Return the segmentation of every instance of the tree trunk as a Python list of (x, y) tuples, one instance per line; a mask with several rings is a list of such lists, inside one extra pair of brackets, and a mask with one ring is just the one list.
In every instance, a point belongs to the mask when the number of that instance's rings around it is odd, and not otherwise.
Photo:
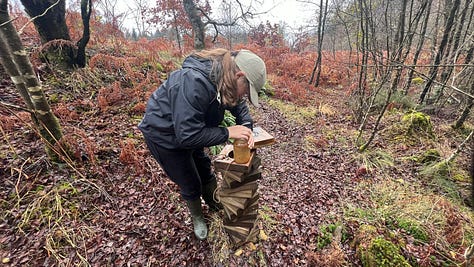
[(83, 36), (75, 45), (71, 40), (66, 22), (65, 15), (66, 10), (65, 5), (65, 0), (49, 0), (41, 1), (21, 0), (27, 14), (34, 20), (33, 22), (40, 36), (42, 44), (47, 48), (42, 54), (43, 60), (50, 63), (63, 70), (69, 70), (75, 67), (86, 67), (86, 57), (85, 50), (90, 38), (90, 19), (92, 8), (92, 0), (81, 0), (81, 13), (83, 25)]
[(205, 26), (201, 19), (200, 15), (200, 12), (195, 4), (193, 0), (183, 0), (184, 10), (185, 8), (186, 13), (191, 24), (193, 29), (194, 41), (194, 48), (197, 50), (201, 50), (205, 48)]
[[(453, 63), (455, 63), (457, 58), (458, 58), (460, 53), (459, 48), (463, 31), (465, 19), (471, 3), (471, 0), (466, 0), (464, 8), (460, 10), (461, 15), (456, 16), (455, 24), (457, 25), (456, 30), (452, 37), (452, 43), (450, 49), (450, 51), (448, 55)], [(444, 70), (441, 75), (441, 83), (446, 84), (451, 75), (454, 70), (454, 66), (447, 66)], [(441, 93), (438, 97), (438, 101), (441, 96)]]
[(77, 46), (78, 48), (76, 60), (75, 60), (78, 67), (82, 68), (86, 66), (86, 56), (85, 49), (90, 38), (90, 19), (92, 8), (92, 0), (81, 0), (81, 14), (83, 25), (83, 34), (82, 38), (78, 41)]
[(461, 128), (468, 117), (474, 103), (472, 98), (469, 98), (466, 106), (460, 116), (456, 121), (453, 126), (454, 129), (458, 129)]
[(176, 38), (178, 45), (178, 47), (181, 55), (183, 53), (182, 48), (180, 32), (177, 21), (178, 21), (178, 14), (174, 11), (173, 11), (174, 27), (175, 32), (176, 34)]
[[(41, 136), (46, 143), (48, 155), (52, 158), (56, 160), (55, 153), (53, 153), (54, 146), (62, 136), (61, 128), (57, 119), (52, 112), (40, 84), (37, 79), (30, 62), (28, 56), (12, 23), (8, 13), (7, 0), (0, 0), (0, 34), (2, 40), (0, 44), (2, 52), (1, 56), (2, 60), (2, 64), (7, 63), (15, 63), (12, 66), (4, 65), (4, 68), (9, 70), (9, 74), (16, 75), (11, 77), (18, 89), (21, 95), (26, 99), (25, 102), (27, 106), (31, 105), (34, 117), (36, 118), (35, 123)], [(24, 89), (26, 87), (29, 96), (25, 95)], [(6, 55), (3, 51), (7, 52)]]
[[(426, 6), (424, 9), (425, 16), (421, 26), (421, 33), (418, 42), (417, 47), (414, 54), (413, 61), (413, 66), (416, 66), (423, 47), (424, 45), (426, 30), (427, 32), (428, 23), (430, 16), (431, 5), (432, 1), (430, 0), (425, 0), (422, 5), (422, 6)], [(409, 91), (413, 77), (414, 77), (415, 70), (413, 67), (409, 72), (404, 91), (405, 91), (405, 95), (407, 95)]]
[[(404, 48), (405, 34), (404, 36), (405, 30), (405, 24), (407, 4), (408, 0), (402, 0), (402, 9), (400, 13), (398, 24), (397, 31), (394, 38), (394, 44), (396, 47), (395, 55), (393, 55), (393, 61), (398, 64), (402, 64), (402, 53)], [(396, 93), (402, 71), (402, 67), (398, 66), (395, 71), (390, 91)], [(406, 48), (409, 50), (409, 47)]]
[[(460, 116), (456, 121), (453, 126), (454, 129), (457, 129), (463, 126), (464, 123), (467, 119), (474, 103), (474, 99), (468, 96), (466, 97), (470, 98), (467, 100), (467, 104)], [(474, 55), (474, 46), (471, 46), (471, 47), (467, 53), (465, 60), (465, 63), (468, 64), (473, 63), (472, 59)], [(471, 76), (467, 83), (468, 85), (470, 82), (470, 89), (469, 93), (472, 94), (474, 91), (474, 75), (471, 71)]]
[(360, 50), (361, 56), (357, 56), (357, 58), (361, 57), (361, 61), (359, 67), (358, 87), (355, 93), (358, 98), (358, 106), (355, 114), (357, 123), (361, 123), (363, 119), (363, 114), (366, 106), (366, 102), (365, 98), (366, 94), (367, 75), (368, 52), (369, 32), (369, 28), (366, 13), (366, 7), (363, 0), (358, 0), (358, 6), (360, 14), (360, 29), (359, 27), (360, 35), (360, 41), (357, 42), (358, 46), (358, 54)]
[[(21, 0), (27, 14), (32, 18), (35, 18), (33, 22), (40, 36), (43, 45), (48, 44), (46, 51), (44, 53), (44, 60), (57, 66), (61, 69), (65, 70), (73, 68), (75, 61), (75, 48), (71, 40), (65, 17), (65, 0), (47, 0), (41, 1)], [(64, 40), (67, 42), (61, 41), (63, 42), (57, 40)]]
[[(325, 27), (327, 12), (328, 4), (328, 0), (324, 1), (325, 0), (320, 0), (320, 9), (318, 23), (318, 30), (317, 34), (318, 36), (317, 41), (318, 39), (317, 50), (318, 48), (317, 54), (317, 58), (314, 66), (312, 72), (309, 83), (311, 84), (314, 79), (314, 85), (316, 88), (319, 84), (321, 74), (322, 56), (322, 43), (323, 45)], [(323, 10), (324, 7), (324, 12)]]
[(423, 90), (422, 94), (420, 96), (419, 101), (420, 105), (425, 99), (426, 94), (427, 94), (435, 80), (436, 79), (439, 67), (438, 66), (440, 63), (445, 52), (445, 48), (446, 48), (450, 33), (453, 26), (455, 15), (460, 5), (460, 0), (454, 0), (449, 16), (445, 24), (444, 33), (435, 58), (434, 62), (429, 75), (429, 79)]

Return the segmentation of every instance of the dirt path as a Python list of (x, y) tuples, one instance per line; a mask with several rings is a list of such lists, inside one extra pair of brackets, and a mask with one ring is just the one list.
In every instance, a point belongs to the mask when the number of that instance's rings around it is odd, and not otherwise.
[[(243, 255), (237, 256), (231, 251), (210, 251), (217, 246), (207, 241), (199, 242), (192, 233), (192, 224), (184, 204), (180, 198), (177, 187), (167, 179), (147, 151), (136, 128), (137, 119), (131, 119), (129, 115), (116, 111), (96, 113), (81, 120), (83, 134), (95, 142), (97, 162), (86, 161), (76, 168), (86, 176), (87, 180), (78, 179), (77, 175), (69, 169), (50, 165), (42, 156), (41, 142), (27, 139), (30, 157), (42, 159), (29, 172), (39, 174), (36, 180), (24, 181), (25, 186), (20, 186), (20, 195), (40, 185), (47, 189), (53, 184), (67, 181), (75, 191), (58, 192), (64, 199), (63, 221), (57, 222), (48, 222), (42, 213), (33, 213), (28, 226), (21, 231), (16, 227), (22, 220), (21, 213), (31, 207), (31, 195), (22, 199), (13, 207), (14, 199), (3, 204), (10, 209), (0, 225), (2, 246), (0, 257), (9, 258), (11, 266), (28, 265), (53, 265), (55, 260), (66, 265), (80, 262), (82, 256), (93, 266), (212, 266), (216, 256), (227, 257), (224, 265), (237, 266), (267, 265), (272, 266), (304, 266), (308, 264), (307, 253), (314, 252), (317, 246), (319, 226), (330, 221), (340, 212), (339, 203), (351, 190), (355, 167), (351, 162), (351, 147), (344, 136), (338, 136), (342, 129), (349, 127), (342, 114), (320, 117), (303, 124), (288, 121), (278, 109), (264, 102), (255, 117), (256, 123), (275, 136), (277, 141), (274, 145), (259, 149), (258, 153), (262, 159), (263, 176), (259, 183), (260, 209), (265, 216), (261, 224), (270, 239), (256, 243), (256, 250), (245, 249)], [(138, 147), (130, 164), (123, 164), (119, 159), (126, 139), (134, 139)], [(16, 175), (10, 175), (1, 186), (2, 198), (6, 199), (15, 191)], [(17, 134), (10, 137), (19, 142), (25, 135)], [(73, 131), (74, 127), (64, 122), (66, 130)], [(21, 164), (21, 160), (17, 159), (6, 163), (11, 164)], [(314, 149), (304, 149), (309, 144), (308, 139)], [(338, 99), (337, 92), (335, 96), (328, 96), (328, 99)], [(205, 210), (207, 218), (212, 221), (211, 215)], [(6, 166), (1, 171), (6, 174), (8, 170)], [(96, 186), (108, 192), (97, 190)], [(341, 110), (336, 105), (333, 110)], [(68, 207), (77, 211), (72, 213)]]

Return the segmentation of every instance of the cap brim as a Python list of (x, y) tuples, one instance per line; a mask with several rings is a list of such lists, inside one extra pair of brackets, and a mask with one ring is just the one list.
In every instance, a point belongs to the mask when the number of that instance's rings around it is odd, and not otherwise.
[(260, 105), (258, 101), (258, 94), (257, 90), (256, 90), (254, 85), (249, 80), (250, 90), (250, 94), (249, 99), (252, 104), (256, 107), (260, 107)]

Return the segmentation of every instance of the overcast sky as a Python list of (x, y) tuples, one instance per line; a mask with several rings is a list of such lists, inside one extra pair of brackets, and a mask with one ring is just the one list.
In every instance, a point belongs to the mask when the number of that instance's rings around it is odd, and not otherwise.
[[(253, 7), (259, 12), (268, 12), (265, 14), (260, 15), (254, 20), (255, 24), (259, 24), (260, 21), (264, 22), (269, 21), (272, 23), (286, 22), (289, 26), (296, 27), (307, 24), (307, 20), (311, 17), (312, 12), (309, 10), (314, 7), (308, 7), (308, 4), (301, 3), (296, 0), (246, 0), (241, 0), (242, 4), (247, 4), (253, 1)], [(117, 0), (118, 5), (121, 9), (126, 10), (127, 6), (134, 6), (129, 0)], [(218, 5), (223, 0), (210, 0), (213, 10), (217, 12)], [(148, 0), (150, 4), (149, 7), (154, 7), (156, 2), (155, 0)], [(129, 24), (134, 25), (134, 21), (131, 21), (126, 24)]]
[(291, 26), (298, 26), (305, 25), (307, 20), (311, 17), (311, 13), (307, 5), (302, 3), (295, 0), (265, 0), (261, 11), (269, 10), (269, 14), (262, 15), (262, 18), (267, 19), (271, 22), (276, 23), (283, 21), (287, 23)]

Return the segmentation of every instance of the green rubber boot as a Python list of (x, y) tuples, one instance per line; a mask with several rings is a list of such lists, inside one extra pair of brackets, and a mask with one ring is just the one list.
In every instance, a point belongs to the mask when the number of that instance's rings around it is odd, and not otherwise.
[(202, 213), (201, 200), (199, 197), (198, 199), (191, 201), (187, 200), (186, 202), (192, 217), (194, 229), (194, 232), (196, 236), (199, 240), (203, 240), (207, 238), (208, 231), (207, 226)]
[(205, 202), (209, 207), (211, 211), (218, 211), (222, 209), (223, 209), (223, 207), (221, 203), (216, 202), (215, 197), (215, 192), (217, 188), (217, 180), (214, 179), (213, 181), (205, 185), (203, 185), (202, 190), (202, 196)]

